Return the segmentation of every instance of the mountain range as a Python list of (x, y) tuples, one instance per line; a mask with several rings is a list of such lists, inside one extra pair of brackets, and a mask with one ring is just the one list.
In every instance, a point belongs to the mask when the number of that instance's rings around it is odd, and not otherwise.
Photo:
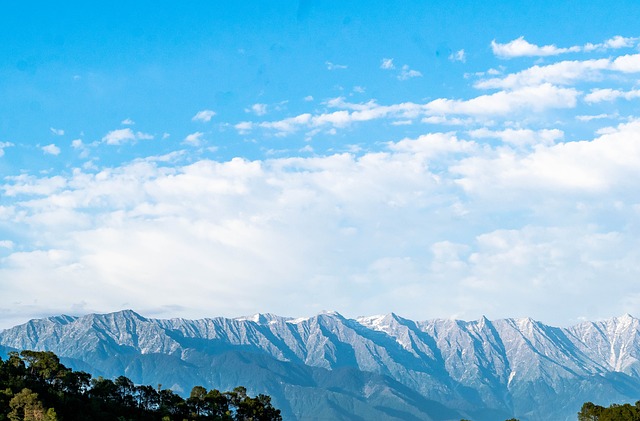
[(243, 384), (251, 394), (268, 393), (286, 420), (447, 420), (501, 421), (514, 416), (522, 421), (574, 420), (583, 402), (590, 401), (603, 405), (615, 402), (634, 402), (640, 398), (640, 320), (628, 315), (597, 322), (585, 322), (566, 328), (549, 326), (529, 318), (467, 321), (443, 319), (414, 321), (391, 314), (348, 319), (333, 311), (298, 319), (267, 314), (236, 318), (217, 317), (198, 320), (146, 318), (130, 310), (107, 314), (90, 314), (82, 317), (60, 316), (38, 319), (0, 332), (0, 354), (25, 349), (54, 351), (71, 368), (110, 378), (124, 374), (138, 384), (158, 384), (187, 396), (194, 385), (225, 390)]

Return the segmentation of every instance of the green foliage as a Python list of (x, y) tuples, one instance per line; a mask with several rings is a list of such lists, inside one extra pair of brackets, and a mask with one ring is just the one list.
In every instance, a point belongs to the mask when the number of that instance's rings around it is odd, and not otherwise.
[(90, 374), (80, 371), (75, 372), (63, 365), (55, 354), (50, 352), (23, 351), (19, 353), (12, 352), (6, 361), (0, 359), (0, 420), (21, 421), (77, 421), (89, 419), (99, 421), (123, 420), (158, 421), (194, 421), (205, 420), (228, 421), (282, 421), (280, 410), (273, 407), (269, 396), (259, 395), (255, 398), (248, 396), (244, 387), (238, 387), (230, 392), (221, 392), (215, 389), (208, 391), (203, 386), (195, 386), (186, 400), (170, 390), (143, 385), (137, 386), (124, 375), (114, 379), (92, 378)]
[(620, 405), (621, 404), (613, 404), (607, 408), (588, 402), (584, 403), (581, 409), (578, 413), (578, 421), (640, 421), (640, 401), (637, 401), (634, 406), (628, 403)]

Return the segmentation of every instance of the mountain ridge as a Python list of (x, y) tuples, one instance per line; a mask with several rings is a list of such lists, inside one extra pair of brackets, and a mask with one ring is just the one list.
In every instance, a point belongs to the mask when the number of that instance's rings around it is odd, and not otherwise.
[[(529, 318), (511, 318), (492, 321), (485, 317), (472, 321), (441, 319), (414, 321), (393, 313), (349, 319), (336, 312), (323, 312), (307, 318), (283, 317), (267, 313), (233, 318), (216, 317), (193, 320), (179, 318), (167, 319), (146, 318), (130, 309), (118, 312), (80, 316), (57, 316), (34, 320), (0, 332), (0, 346), (16, 349), (51, 350), (77, 365), (107, 375), (134, 373), (133, 381), (174, 373), (177, 379), (171, 386), (183, 391), (199, 380), (209, 389), (223, 383), (221, 378), (200, 373), (213, 370), (212, 362), (235, 352), (247, 361), (260, 361), (276, 370), (297, 367), (306, 373), (292, 383), (280, 379), (281, 384), (314, 384), (315, 370), (325, 370), (328, 376), (338, 376), (340, 370), (350, 370), (352, 376), (366, 378), (373, 389), (383, 384), (400, 395), (399, 388), (410, 390), (426, 400), (452, 408), (452, 413), (471, 414), (478, 420), (499, 414), (518, 417), (522, 420), (573, 419), (581, 403), (588, 400), (603, 403), (634, 400), (640, 392), (640, 321), (629, 314), (597, 322), (584, 322), (565, 328), (550, 326)], [(365, 402), (368, 397), (363, 386), (350, 391), (352, 402), (336, 404), (354, 408), (354, 401)], [(401, 399), (392, 402), (395, 413), (406, 413), (408, 403)], [(290, 419), (303, 419), (303, 408), (282, 412)], [(293, 409), (285, 392), (277, 392), (274, 398)], [(274, 384), (267, 369), (263, 378), (275, 389), (287, 389)], [(321, 396), (328, 396), (326, 390), (315, 391)], [(344, 419), (348, 419), (349, 410), (345, 408)], [(159, 373), (159, 365), (168, 373)]]

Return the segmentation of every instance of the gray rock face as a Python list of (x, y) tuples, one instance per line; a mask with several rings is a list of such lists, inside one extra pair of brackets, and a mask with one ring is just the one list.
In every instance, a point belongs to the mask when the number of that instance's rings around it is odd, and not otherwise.
[(0, 332), (0, 346), (16, 349), (50, 350), (57, 353), (71, 367), (110, 377), (125, 374), (137, 383), (160, 384), (186, 394), (195, 385), (225, 389), (244, 384), (252, 393), (269, 393), (288, 419), (378, 419), (439, 420), (467, 418), (488, 421), (516, 417), (522, 420), (575, 420), (577, 412), (584, 401), (606, 404), (623, 401), (635, 402), (640, 394), (640, 321), (628, 315), (599, 322), (587, 322), (568, 328), (551, 327), (530, 319), (481, 320), (468, 322), (450, 320), (410, 321), (394, 314), (348, 319), (337, 313), (323, 313), (309, 318), (294, 319), (265, 314), (233, 319), (219, 318), (196, 320), (172, 319), (168, 320), (148, 319), (128, 310), (110, 314), (77, 317), (63, 316), (37, 320)]

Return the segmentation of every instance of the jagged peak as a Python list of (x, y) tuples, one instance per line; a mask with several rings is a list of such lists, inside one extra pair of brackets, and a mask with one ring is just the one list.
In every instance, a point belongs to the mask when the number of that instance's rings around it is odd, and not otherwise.
[(247, 316), (242, 316), (234, 318), (234, 320), (239, 321), (248, 321), (253, 322), (259, 324), (267, 324), (281, 320), (287, 320), (288, 318), (283, 317), (270, 313), (257, 313)]
[(622, 322), (632, 322), (638, 320), (631, 315), (632, 314), (626, 313), (621, 316), (615, 318), (617, 321)]
[(317, 314), (319, 315), (317, 316), (329, 316), (334, 318), (343, 319), (345, 318), (338, 312), (334, 310), (323, 310)]
[(98, 320), (111, 320), (126, 319), (140, 321), (147, 321), (148, 319), (142, 316), (134, 311), (130, 309), (126, 309), (108, 313), (91, 313), (76, 319), (79, 320), (95, 321)]
[(487, 325), (491, 325), (491, 321), (484, 315), (483, 315), (475, 322), (478, 327), (483, 328), (487, 326)]
[(78, 318), (79, 317), (66, 315), (62, 314), (64, 315), (52, 316), (48, 317), (47, 320), (56, 323), (63, 325), (71, 323), (77, 320)]

